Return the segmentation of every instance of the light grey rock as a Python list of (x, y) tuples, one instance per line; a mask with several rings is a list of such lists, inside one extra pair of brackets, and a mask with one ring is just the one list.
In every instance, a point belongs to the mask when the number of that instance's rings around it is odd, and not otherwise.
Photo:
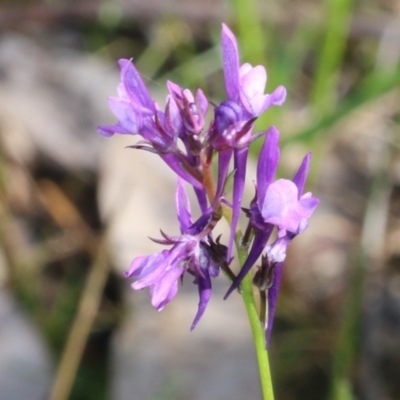
[(48, 394), (51, 382), (52, 374), (52, 362), (48, 351), (39, 333), (35, 327), (17, 305), (9, 292), (2, 288), (0, 290), (0, 400), (42, 400), (46, 398)]
[(77, 171), (87, 169), (95, 171), (101, 149), (105, 144), (96, 133), (96, 128), (103, 116), (112, 116), (107, 107), (107, 98), (112, 94), (118, 79), (115, 67), (81, 53), (70, 50), (58, 51), (56, 49), (39, 46), (35, 41), (19, 35), (4, 35), (0, 41), (0, 129), (2, 142), (6, 152), (19, 162), (27, 164), (40, 154), (71, 171)]
[(112, 390), (114, 400), (169, 399), (218, 400), (231, 399), (260, 399), (258, 376), (250, 329), (246, 321), (244, 308), (238, 295), (234, 293), (228, 301), (223, 301), (222, 297), (227, 286), (217, 281), (214, 287), (214, 293), (206, 312), (199, 324), (193, 332), (188, 331), (195, 314), (198, 300), (196, 291), (189, 279), (181, 288), (176, 298), (159, 314), (151, 307), (147, 291), (136, 292), (130, 295), (130, 301), (134, 303), (131, 311), (113, 341), (113, 358)]

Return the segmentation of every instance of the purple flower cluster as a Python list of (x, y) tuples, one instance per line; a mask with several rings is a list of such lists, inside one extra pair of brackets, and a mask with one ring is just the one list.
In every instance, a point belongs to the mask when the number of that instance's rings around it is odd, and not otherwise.
[[(174, 238), (162, 232), (163, 239), (154, 241), (169, 248), (148, 256), (138, 257), (133, 260), (126, 277), (134, 278), (133, 289), (149, 288), (152, 304), (159, 312), (176, 295), (179, 282), (187, 274), (192, 275), (199, 292), (199, 307), (191, 328), (194, 328), (204, 312), (211, 294), (211, 278), (217, 277), (221, 268), (233, 280), (225, 298), (235, 289), (261, 256), (261, 264), (254, 277), (254, 283), (261, 291), (268, 292), (268, 319), (266, 323), (267, 339), (269, 340), (282, 271), (287, 248), (294, 237), (306, 229), (310, 217), (318, 204), (318, 200), (309, 193), (302, 194), (309, 167), (310, 154), (307, 154), (293, 180), (275, 179), (279, 156), (279, 133), (274, 126), (265, 131), (253, 133), (254, 121), (271, 106), (284, 104), (286, 89), (281, 85), (270, 94), (264, 94), (267, 77), (264, 66), (240, 65), (236, 39), (227, 26), (223, 24), (221, 36), (224, 75), (227, 99), (213, 108), (214, 118), (206, 127), (205, 117), (210, 104), (201, 89), (194, 93), (171, 82), (167, 82), (168, 94), (164, 111), (153, 101), (138, 72), (130, 60), (120, 60), (121, 82), (118, 86), (118, 97), (109, 98), (109, 106), (119, 121), (115, 125), (98, 127), (102, 136), (111, 136), (116, 133), (142, 136), (140, 141), (130, 147), (149, 151), (159, 155), (178, 176), (176, 195), (176, 209), (181, 235)], [(248, 231), (254, 234), (247, 259), (238, 275), (234, 276), (229, 267), (233, 259), (233, 246), (239, 218), (243, 209), (249, 219)], [(257, 171), (256, 194), (248, 208), (244, 208), (242, 202), (249, 146), (253, 141), (264, 135), (264, 144), (259, 157)], [(229, 215), (231, 227), (227, 245), (220, 244), (219, 238), (214, 240), (212, 231), (223, 215)], [(193, 189), (202, 214), (193, 222), (188, 196), (185, 188), (188, 183)], [(233, 194), (229, 197), (225, 188), (228, 177), (233, 174)], [(217, 179), (214, 187), (211, 170), (215, 156), (217, 157)], [(275, 230), (277, 239), (269, 243)]]

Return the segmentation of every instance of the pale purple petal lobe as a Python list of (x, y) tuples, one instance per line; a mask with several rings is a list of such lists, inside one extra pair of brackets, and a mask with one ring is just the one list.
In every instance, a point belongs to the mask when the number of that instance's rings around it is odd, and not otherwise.
[(162, 279), (158, 281), (150, 288), (151, 300), (152, 305), (158, 310), (156, 311), (161, 311), (165, 306), (169, 302), (174, 298), (177, 293), (178, 287), (178, 281), (185, 270), (182, 268), (171, 268), (163, 274)]
[(284, 235), (288, 231), (295, 233), (298, 231), (299, 225), (302, 219), (310, 216), (308, 208), (303, 205), (298, 199), (298, 190), (296, 186), (291, 180), (280, 179), (268, 186), (261, 213), (265, 222), (273, 224), (279, 228), (279, 236)]
[(109, 106), (112, 111), (119, 121), (119, 125), (123, 127), (126, 131), (132, 134), (137, 134), (139, 130), (140, 120), (140, 114), (135, 111), (132, 106), (128, 101), (114, 97), (110, 97), (108, 101)]
[(114, 135), (115, 133), (126, 134), (133, 134), (124, 128), (118, 123), (117, 124), (106, 126), (99, 126), (97, 129), (99, 134), (105, 137), (110, 137)]

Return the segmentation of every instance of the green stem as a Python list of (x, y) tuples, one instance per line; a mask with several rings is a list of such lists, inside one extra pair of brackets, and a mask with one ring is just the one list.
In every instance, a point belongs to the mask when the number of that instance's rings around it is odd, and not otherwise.
[[(269, 365), (268, 352), (266, 348), (265, 337), (265, 331), (260, 321), (256, 303), (254, 297), (252, 280), (250, 274), (247, 274), (242, 281), (241, 286), (242, 297), (244, 302), (247, 314), (250, 324), (253, 336), (259, 370), (261, 385), (263, 396), (263, 400), (274, 400), (273, 389)], [(240, 245), (240, 240), (236, 240), (236, 242), (239, 258), (240, 265), (243, 265), (247, 257), (247, 248)]]
[[(259, 370), (261, 386), (263, 395), (263, 400), (274, 400), (273, 389), (269, 365), (268, 352), (266, 348), (265, 333), (264, 328), (260, 320), (253, 292), (253, 284), (250, 274), (247, 274), (242, 281), (241, 286), (241, 292), (250, 324), (253, 336)], [(246, 231), (246, 243), (242, 243), (244, 238), (242, 232), (238, 230), (235, 236), (235, 242), (238, 254), (239, 261), (239, 265), (243, 267), (248, 255), (248, 250), (250, 233)], [(203, 182), (211, 204), (215, 195), (215, 190), (210, 168), (203, 159)], [(222, 204), (222, 214), (229, 224), (231, 224), (232, 218), (232, 210)]]

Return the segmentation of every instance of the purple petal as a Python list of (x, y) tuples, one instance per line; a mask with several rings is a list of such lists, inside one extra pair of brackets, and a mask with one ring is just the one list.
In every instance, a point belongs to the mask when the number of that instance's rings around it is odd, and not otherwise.
[(180, 99), (182, 99), (182, 88), (178, 85), (173, 82), (168, 80), (167, 83), (167, 87), (172, 97)]
[(246, 175), (246, 171), (247, 159), (249, 149), (250, 148), (246, 147), (242, 149), (235, 149), (234, 154), (234, 169), (235, 169), (233, 185), (232, 212), (232, 218), (230, 230), (230, 234), (228, 246), (227, 257), (227, 261), (230, 261), (237, 226), (240, 214), (243, 194), (245, 182)]
[(311, 152), (307, 153), (302, 162), (293, 180), (298, 189), (298, 193), (299, 197), (300, 198), (304, 190), (305, 183), (308, 175), (310, 162), (311, 158)]
[(140, 113), (133, 109), (132, 104), (126, 100), (121, 99), (114, 97), (110, 97), (108, 101), (109, 106), (112, 111), (117, 118), (120, 126), (126, 131), (132, 134), (137, 134), (140, 128), (141, 122), (141, 118)]
[(305, 231), (309, 225), (308, 220), (308, 219), (304, 218), (306, 219), (302, 219), (300, 222), (297, 233), (295, 234), (299, 234)]
[(202, 188), (202, 185), (191, 175), (186, 171), (183, 169), (180, 162), (175, 155), (171, 153), (166, 153), (168, 154), (160, 154), (160, 156), (169, 167), (180, 177), (193, 186), (198, 188)]
[(268, 320), (266, 330), (266, 346), (269, 346), (272, 330), (273, 324), (276, 308), (277, 300), (280, 287), (283, 269), (283, 263), (278, 263), (275, 268), (274, 274), (274, 278), (272, 286), (268, 290)]
[(137, 257), (132, 261), (129, 271), (125, 275), (126, 277), (133, 278), (139, 278), (132, 286), (135, 290), (141, 289), (154, 283), (163, 273), (167, 265), (164, 265), (167, 253), (163, 252), (161, 253), (155, 253), (149, 256), (145, 256)]
[(273, 224), (279, 228), (279, 237), (283, 236), (287, 231), (295, 233), (298, 231), (299, 225), (302, 219), (307, 218), (311, 215), (312, 211), (307, 207), (308, 203), (302, 204), (298, 199), (298, 191), (297, 187), (292, 181), (284, 179), (279, 179), (269, 185), (261, 211), (261, 213), (265, 222)]
[(319, 203), (319, 199), (314, 197), (311, 197), (311, 193), (309, 192), (304, 195), (303, 195), (299, 201), (299, 203), (301, 206), (302, 212), (305, 218), (309, 218), (312, 214), (318, 205)]
[(266, 192), (268, 187), (273, 181), (275, 176), (280, 155), (279, 144), (279, 131), (273, 125), (268, 131), (262, 148), (259, 157), (257, 168), (257, 189), (258, 197), (257, 202), (260, 210), (262, 209)]
[(201, 111), (203, 116), (206, 115), (208, 107), (208, 101), (206, 97), (201, 89), (197, 89), (196, 92), (196, 98)]
[(287, 93), (286, 88), (283, 86), (278, 86), (273, 93), (270, 94), (272, 100), (271, 104), (276, 106), (280, 106), (281, 105), (285, 102)]
[(182, 234), (191, 226), (193, 222), (191, 218), (190, 202), (182, 179), (178, 177), (178, 181), (175, 198), (177, 214), (179, 222), (180, 228)]
[(257, 260), (261, 254), (273, 230), (273, 226), (271, 225), (263, 231), (258, 231), (255, 236), (252, 245), (251, 249), (247, 258), (239, 273), (229, 288), (227, 292), (224, 297), (225, 301), (231, 293), (239, 286), (242, 280), (249, 271), (254, 265)]
[(145, 109), (147, 109), (150, 113), (154, 113), (156, 109), (153, 101), (147, 89), (138, 72), (130, 60), (124, 59), (120, 59), (118, 63), (121, 69), (121, 80), (125, 88), (125, 90), (131, 101), (135, 104), (139, 104)]
[[(259, 65), (253, 68), (251, 67), (249, 71), (241, 76), (240, 82), (241, 86), (241, 97), (242, 103), (250, 114), (254, 116), (258, 116), (264, 110), (262, 110), (264, 102), (264, 91), (266, 83), (267, 77), (266, 72), (264, 67)], [(242, 69), (247, 64), (245, 64), (240, 68)]]
[(267, 76), (266, 71), (264, 67), (259, 65), (252, 68), (245, 74), (241, 78), (241, 87), (245, 95), (250, 99), (257, 94), (263, 94), (267, 80)]
[(262, 100), (262, 104), (259, 107), (259, 115), (261, 114), (269, 108), (274, 105), (279, 106), (283, 104), (286, 98), (286, 91), (285, 87), (281, 86), (279, 86), (273, 93), (265, 95)]
[(262, 114), (265, 110), (263, 107), (264, 107), (265, 101), (265, 97), (269, 95), (259, 94), (255, 94), (251, 99), (246, 97), (243, 94), (241, 98), (243, 106), (244, 106), (251, 116), (258, 116)]
[(242, 78), (253, 69), (252, 65), (249, 63), (245, 63), (241, 65), (239, 69), (239, 76), (240, 82), (242, 82)]
[(193, 331), (200, 319), (204, 313), (207, 305), (211, 296), (211, 280), (209, 275), (208, 270), (203, 270), (203, 277), (199, 276), (197, 279), (198, 281), (199, 301), (198, 310), (193, 322), (190, 330)]
[(178, 281), (181, 276), (184, 272), (184, 268), (172, 268), (165, 272), (161, 279), (154, 284), (151, 288), (150, 292), (151, 296), (151, 302), (153, 306), (158, 310), (156, 311), (161, 311), (165, 306), (169, 302), (174, 298), (177, 292), (178, 288)]
[(294, 234), (288, 234), (281, 238), (276, 239), (274, 243), (265, 247), (266, 252), (270, 263), (275, 263), (282, 262), (284, 261), (286, 257), (287, 249), (290, 243), (296, 235)]
[(165, 112), (165, 123), (168, 131), (171, 132), (177, 132), (181, 129), (182, 125), (182, 120), (180, 112), (178, 107), (174, 99), (170, 96), (168, 96)]
[(221, 41), (223, 64), (223, 68), (225, 81), (226, 91), (229, 99), (238, 102), (239, 100), (240, 87), (239, 76), (239, 57), (236, 39), (230, 29), (224, 24), (222, 24)]
[(118, 122), (117, 124), (108, 126), (99, 126), (97, 129), (99, 134), (105, 137), (110, 137), (114, 135), (115, 133), (126, 134), (131, 134), (133, 133), (126, 130), (126, 129), (122, 127)]
[(184, 98), (185, 98), (186, 102), (190, 103), (194, 103), (195, 101), (194, 97), (192, 93), (189, 89), (183, 89), (182, 93)]

